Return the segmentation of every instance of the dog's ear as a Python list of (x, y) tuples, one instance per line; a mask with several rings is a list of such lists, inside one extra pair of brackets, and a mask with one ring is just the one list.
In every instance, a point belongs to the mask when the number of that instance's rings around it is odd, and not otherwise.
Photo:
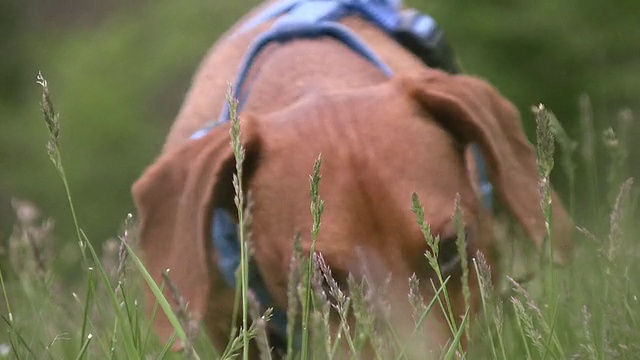
[[(234, 191), (232, 179), (236, 164), (230, 139), (228, 123), (212, 129), (205, 137), (189, 141), (177, 150), (162, 154), (133, 185), (132, 192), (140, 220), (139, 244), (143, 254), (144, 265), (159, 286), (162, 282), (161, 274), (168, 268), (170, 278), (188, 304), (188, 311), (200, 321), (206, 314), (210, 292), (221, 279), (212, 279), (210, 271), (218, 271), (211, 266), (213, 255), (211, 244), (211, 215), (213, 207), (233, 208)], [(246, 155), (245, 164), (254, 160), (260, 144), (256, 122), (249, 118), (242, 118), (242, 140)], [(173, 332), (173, 328), (162, 311), (157, 310), (154, 328), (164, 343)], [(147, 309), (150, 313), (156, 298), (147, 290)], [(165, 290), (165, 296), (171, 304), (175, 304), (169, 292)]]
[[(536, 159), (533, 147), (527, 140), (522, 128), (520, 116), (516, 108), (494, 88), (485, 81), (467, 75), (450, 75), (440, 71), (430, 70), (418, 75), (398, 76), (399, 86), (420, 103), (424, 110), (466, 143), (478, 143), (489, 168), (492, 182), (501, 198), (540, 250), (546, 231), (545, 218), (541, 210)], [(557, 194), (552, 191), (552, 212), (554, 259), (558, 264), (565, 264), (570, 255), (572, 223)]]

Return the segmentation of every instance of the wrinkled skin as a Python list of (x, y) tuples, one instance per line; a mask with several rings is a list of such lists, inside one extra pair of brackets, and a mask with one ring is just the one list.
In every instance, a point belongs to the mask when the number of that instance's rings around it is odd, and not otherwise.
[[(539, 248), (542, 242), (545, 224), (539, 206), (534, 151), (524, 136), (516, 108), (485, 81), (469, 76), (454, 76), (430, 69), (371, 25), (352, 17), (343, 22), (359, 34), (398, 75), (388, 80), (378, 69), (333, 39), (299, 40), (268, 47), (258, 59), (251, 74), (251, 93), (241, 114), (243, 144), (247, 150), (245, 185), (254, 198), (252, 237), (257, 266), (276, 304), (283, 309), (287, 307), (287, 277), (294, 233), (301, 232), (304, 251), (309, 251), (312, 219), (309, 210), (309, 179), (315, 159), (322, 154), (320, 196), (326, 201), (317, 246), (341, 283), (349, 272), (362, 276), (366, 267), (373, 282), (381, 282), (391, 273), (389, 299), (400, 330), (411, 321), (407, 298), (409, 276), (415, 272), (425, 285), (433, 275), (423, 255), (428, 249), (411, 209), (411, 193), (418, 193), (433, 234), (442, 237), (441, 248), (451, 248), (456, 238), (452, 218), (457, 193), (467, 231), (470, 256), (481, 250), (488, 258), (495, 276), (498, 272), (491, 226), (492, 216), (479, 205), (475, 167), (468, 144), (478, 143), (487, 162), (498, 201), (502, 201)], [(132, 187), (141, 222), (140, 245), (148, 271), (160, 283), (160, 274), (166, 267), (197, 318), (203, 319), (215, 347), (225, 348), (230, 330), (234, 291), (225, 284), (218, 271), (209, 233), (212, 207), (223, 207), (235, 214), (231, 182), (234, 166), (227, 125), (219, 126), (202, 139), (187, 141), (190, 135), (219, 114), (227, 88), (249, 43), (264, 27), (234, 38), (224, 35), (205, 57), (160, 155)], [(560, 263), (566, 262), (570, 252), (570, 222), (555, 192), (553, 198), (555, 256)], [(423, 341), (428, 348), (437, 349), (452, 337), (443, 316), (436, 311), (424, 323), (429, 338)], [(465, 309), (459, 278), (459, 268), (453, 265), (448, 289), (456, 316), (464, 315)], [(154, 327), (163, 342), (173, 330), (163, 315), (158, 315)], [(471, 314), (479, 311), (479, 295), (473, 269), (471, 275)], [(454, 250), (441, 259), (444, 264), (458, 264)], [(433, 295), (429, 286), (423, 286), (423, 297), (428, 301)]]

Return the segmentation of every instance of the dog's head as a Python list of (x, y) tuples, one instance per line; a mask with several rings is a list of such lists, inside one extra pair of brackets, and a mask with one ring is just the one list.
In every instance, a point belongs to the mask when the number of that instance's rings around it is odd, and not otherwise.
[[(455, 248), (456, 232), (452, 218), (455, 199), (459, 195), (470, 257), (478, 251), (488, 252), (493, 243), (488, 214), (480, 205), (469, 145), (477, 143), (486, 161), (498, 199), (505, 205), (540, 249), (545, 235), (545, 220), (540, 207), (536, 161), (533, 149), (524, 136), (517, 110), (491, 86), (479, 79), (429, 70), (417, 75), (399, 76), (381, 85), (339, 93), (306, 96), (283, 110), (266, 116), (252, 115), (241, 116), (243, 143), (246, 149), (245, 181), (254, 198), (252, 234), (256, 262), (268, 288), (277, 304), (286, 308), (286, 284), (294, 234), (300, 231), (304, 250), (309, 251), (312, 220), (309, 210), (309, 177), (318, 154), (322, 154), (320, 193), (326, 204), (316, 248), (323, 255), (338, 281), (343, 283), (348, 273), (363, 275), (363, 268), (371, 269), (370, 275), (379, 280), (391, 273), (396, 301), (406, 303), (407, 280), (413, 272), (426, 284), (433, 275), (423, 255), (429, 250), (411, 209), (411, 194), (418, 193), (432, 233), (441, 237), (439, 262), (452, 278), (448, 286), (455, 314), (462, 315), (465, 309), (459, 278), (459, 259)], [(234, 213), (232, 177), (236, 169), (227, 126), (220, 126), (204, 137), (190, 142), (178, 150), (163, 154), (134, 185), (133, 192), (141, 220), (140, 243), (147, 268), (159, 284), (161, 272), (170, 267), (171, 277), (189, 304), (189, 310), (208, 320), (209, 331), (222, 331), (221, 318), (230, 318), (231, 293), (221, 279), (216, 265), (217, 255), (211, 245), (211, 213), (213, 208), (225, 208)], [(553, 194), (554, 254), (559, 262), (566, 261), (570, 251), (570, 221), (557, 196)], [(450, 331), (441, 316), (435, 316), (426, 324), (437, 343), (450, 337)], [(172, 328), (164, 316), (157, 315), (156, 329), (164, 340), (171, 334)], [(477, 287), (471, 266), (472, 311), (477, 308)], [(429, 286), (424, 286), (424, 298), (432, 297)]]

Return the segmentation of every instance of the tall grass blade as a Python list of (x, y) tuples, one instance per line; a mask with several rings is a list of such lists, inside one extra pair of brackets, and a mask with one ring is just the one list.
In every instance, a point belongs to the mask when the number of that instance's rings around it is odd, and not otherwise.
[(94, 335), (90, 334), (86, 337), (86, 339), (83, 343), (78, 354), (76, 358), (76, 360), (80, 360), (84, 358), (86, 354), (86, 352), (93, 337), (93, 336)]
[(309, 324), (309, 320), (312, 309), (311, 305), (312, 301), (312, 289), (311, 282), (313, 271), (313, 255), (315, 252), (315, 246), (320, 227), (320, 220), (324, 207), (324, 203), (319, 194), (319, 186), (321, 178), (320, 170), (322, 159), (320, 154), (314, 164), (313, 173), (310, 178), (311, 213), (313, 220), (311, 235), (311, 246), (307, 260), (308, 262), (305, 277), (304, 290), (304, 296), (302, 304), (302, 328), (301, 359), (307, 359), (309, 355), (309, 337), (310, 331)]
[(53, 102), (50, 94), (47, 80), (39, 72), (37, 76), (37, 82), (42, 88), (42, 100), (40, 106), (44, 119), (49, 131), (49, 138), (47, 146), (49, 155), (51, 160), (59, 174), (63, 184), (73, 220), (78, 242), (80, 248), (83, 261), (85, 266), (88, 266), (85, 250), (86, 246), (81, 235), (81, 230), (72, 199), (70, 189), (64, 168), (62, 162), (62, 158), (59, 147), (60, 129), (59, 114), (55, 111)]
[(404, 343), (402, 344), (401, 349), (396, 359), (399, 360), (406, 356), (406, 349), (410, 344), (410, 342), (416, 334), (420, 333), (420, 329), (433, 307), (436, 303), (442, 292), (446, 291), (446, 285), (451, 278), (448, 276), (434, 294), (428, 305), (427, 304), (425, 308), (420, 317), (417, 321), (414, 329)]
[(13, 322), (13, 314), (9, 300), (8, 295), (5, 284), (3, 274), (1, 268), (0, 271), (0, 285), (2, 289), (4, 301), (5, 301), (5, 305), (7, 309), (8, 315), (8, 322), (11, 323)]
[[(9, 326), (9, 330), (16, 336), (18, 341), (21, 345), (33, 358), (38, 358), (34, 352), (31, 347), (18, 329), (16, 329), (12, 322), (9, 321), (4, 315), (0, 315), (4, 322)], [(12, 347), (17, 357), (18, 355), (17, 346), (14, 344), (12, 339)]]
[(300, 232), (296, 232), (294, 237), (290, 262), (289, 270), (287, 294), (288, 299), (287, 320), (287, 346), (285, 360), (292, 360), (294, 355), (294, 343), (298, 314), (300, 303), (297, 294), (297, 288), (301, 282), (302, 261), (301, 236)]
[[(460, 206), (460, 193), (456, 194), (454, 210), (454, 227), (456, 230), (456, 245), (461, 264), (460, 265), (462, 269), (461, 283), (465, 307), (465, 309), (470, 309), (470, 298), (471, 296), (469, 284), (469, 268), (468, 261), (469, 255), (467, 252), (467, 236), (463, 219), (463, 215)], [(470, 339), (470, 328), (467, 324), (464, 329), (465, 338)]]
[[(444, 279), (438, 260), (440, 238), (432, 235), (430, 225), (426, 222), (425, 217), (424, 209), (419, 200), (417, 193), (413, 192), (412, 195), (412, 212), (415, 214), (417, 222), (425, 240), (431, 251), (427, 250), (424, 255), (427, 259), (429, 264), (434, 271), (440, 285), (444, 284)], [(445, 287), (443, 292), (444, 304), (439, 296), (437, 298), (450, 329), (452, 335), (457, 334), (458, 330), (458, 326), (451, 304), (448, 292)], [(432, 280), (431, 284), (434, 291), (437, 291), (437, 287)], [(459, 351), (463, 350), (461, 345)]]
[(234, 200), (237, 210), (239, 226), (239, 239), (241, 246), (241, 258), (240, 263), (242, 298), (242, 324), (243, 352), (243, 360), (249, 360), (249, 342), (247, 333), (249, 324), (249, 305), (247, 296), (248, 288), (249, 254), (247, 246), (248, 241), (245, 226), (245, 210), (243, 184), (243, 164), (245, 155), (245, 151), (241, 143), (240, 122), (237, 112), (238, 100), (233, 98), (233, 90), (230, 84), (227, 91), (226, 99), (229, 106), (229, 112), (232, 125), (230, 129), (230, 134), (231, 142), (236, 163), (236, 172), (233, 177), (233, 184), (235, 191), (235, 196)]
[[(166, 343), (165, 343), (163, 347), (160, 351), (157, 357), (158, 360), (164, 359), (170, 351), (172, 344), (177, 340), (177, 336), (175, 332), (173, 332)], [(218, 357), (215, 358), (218, 359)]]
[(570, 138), (562, 125), (553, 112), (549, 111), (548, 110), (550, 130), (554, 138), (560, 147), (561, 151), (561, 166), (567, 177), (567, 181), (569, 188), (569, 203), (568, 209), (572, 212), (575, 208), (574, 202), (576, 179), (576, 170), (577, 166), (576, 161), (572, 158), (578, 147), (578, 142)]
[(141, 274), (154, 295), (159, 305), (162, 309), (175, 331), (178, 338), (185, 343), (187, 342), (186, 333), (172, 310), (171, 306), (164, 296), (162, 292), (144, 266), (141, 261), (133, 251), (128, 244), (125, 244), (129, 256)]
[[(93, 275), (93, 268), (88, 268), (88, 275), (86, 291), (85, 296), (85, 302), (83, 312), (82, 323), (80, 335), (80, 339), (85, 339), (86, 330), (87, 326), (87, 322), (89, 318), (89, 310), (91, 306), (94, 285), (93, 280), (94, 282)], [(88, 339), (83, 341), (79, 344), (81, 348), (91, 339)]]
[(468, 320), (469, 314), (468, 308), (463, 317), (459, 328), (451, 344), (450, 345), (448, 350), (444, 357), (445, 360), (453, 359), (459, 356), (464, 357), (462, 350), (456, 350), (462, 348), (461, 340), (464, 333), (464, 329), (466, 328), (466, 324)]

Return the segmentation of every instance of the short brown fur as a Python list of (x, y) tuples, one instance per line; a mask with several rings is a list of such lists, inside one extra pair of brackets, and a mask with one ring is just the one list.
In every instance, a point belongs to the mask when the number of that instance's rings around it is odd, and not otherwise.
[[(389, 80), (376, 68), (333, 39), (297, 40), (267, 48), (252, 71), (252, 90), (241, 115), (243, 143), (246, 147), (250, 173), (246, 181), (255, 201), (252, 232), (256, 263), (275, 302), (283, 309), (287, 307), (286, 285), (294, 233), (301, 232), (304, 250), (309, 250), (311, 222), (308, 176), (319, 153), (323, 157), (321, 195), (326, 203), (317, 247), (338, 274), (360, 271), (356, 248), (365, 253), (367, 261), (383, 274), (394, 274), (397, 298), (391, 300), (402, 314), (406, 313), (407, 278), (414, 272), (424, 278), (431, 276), (423, 255), (427, 248), (410, 209), (412, 192), (418, 193), (433, 232), (446, 239), (454, 235), (452, 218), (455, 196), (459, 193), (464, 219), (472, 235), (470, 249), (492, 254), (491, 215), (479, 205), (474, 164), (469, 155), (469, 143), (478, 143), (487, 161), (498, 200), (504, 203), (539, 248), (546, 230), (538, 198), (535, 155), (522, 130), (517, 109), (485, 81), (468, 75), (450, 75), (427, 67), (375, 27), (359, 18), (347, 18), (343, 22), (361, 36), (398, 75)], [(211, 244), (209, 225), (213, 206), (233, 209), (231, 179), (234, 161), (229, 143), (228, 125), (218, 127), (202, 139), (187, 141), (190, 135), (219, 114), (225, 98), (226, 82), (231, 81), (249, 42), (269, 24), (234, 38), (224, 35), (205, 57), (160, 155), (133, 186), (133, 194), (141, 221), (140, 243), (147, 268), (157, 282), (166, 267), (189, 304), (189, 310), (204, 320), (214, 345), (223, 350), (230, 332), (233, 291), (224, 283), (216, 265), (217, 255)], [(555, 253), (560, 264), (569, 258), (571, 223), (556, 193), (552, 194)], [(451, 337), (442, 316), (436, 314), (426, 322), (435, 348)], [(457, 315), (464, 314), (464, 302), (458, 280), (449, 289)], [(173, 331), (165, 316), (158, 314), (154, 328), (164, 341)], [(472, 274), (473, 312), (478, 310), (477, 288)], [(149, 293), (149, 306), (155, 299)]]

